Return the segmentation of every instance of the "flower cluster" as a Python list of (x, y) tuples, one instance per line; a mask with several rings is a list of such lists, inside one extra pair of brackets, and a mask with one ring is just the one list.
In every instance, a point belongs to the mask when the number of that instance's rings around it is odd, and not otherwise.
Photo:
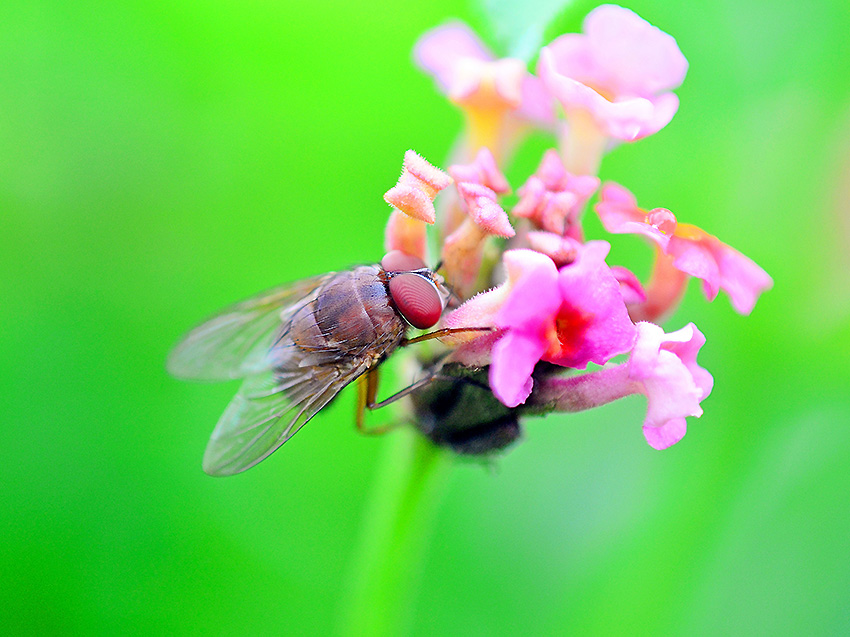
[[(499, 418), (525, 413), (570, 412), (595, 407), (631, 394), (645, 394), (648, 406), (642, 429), (650, 446), (663, 450), (685, 436), (687, 416), (701, 416), (701, 402), (712, 390), (713, 378), (695, 359), (706, 338), (692, 323), (667, 334), (658, 324), (677, 307), (690, 277), (698, 278), (709, 301), (723, 289), (738, 313), (750, 314), (759, 295), (773, 285), (770, 277), (750, 259), (701, 229), (681, 222), (666, 208), (641, 209), (628, 189), (615, 183), (601, 184), (597, 174), (604, 153), (657, 132), (669, 123), (679, 107), (675, 93), (689, 67), (674, 38), (624, 8), (607, 4), (592, 11), (583, 22), (583, 33), (562, 35), (541, 50), (534, 75), (521, 60), (496, 58), (466, 25), (454, 23), (427, 32), (416, 46), (415, 59), (466, 117), (466, 129), (447, 174), (409, 150), (399, 182), (385, 196), (393, 207), (386, 233), (386, 247), (428, 260), (427, 224), (436, 224), (442, 275), (459, 301), (441, 320), (452, 333), (443, 340), (450, 349), (438, 362), (447, 391), (431, 393), (431, 432), (447, 412), (478, 413), (458, 384), (473, 384), (480, 395), (482, 385), (500, 402)], [(586, 240), (582, 225), (583, 213), (595, 196), (593, 207), (607, 233), (643, 235), (654, 248), (655, 260), (650, 280), (644, 285), (627, 267), (607, 263), (610, 245), (605, 240)], [(551, 132), (554, 146), (542, 156), (538, 169), (520, 186), (510, 212), (501, 203), (512, 190), (500, 169), (526, 133), (535, 129)], [(469, 424), (472, 430), (488, 426), (486, 417)]]

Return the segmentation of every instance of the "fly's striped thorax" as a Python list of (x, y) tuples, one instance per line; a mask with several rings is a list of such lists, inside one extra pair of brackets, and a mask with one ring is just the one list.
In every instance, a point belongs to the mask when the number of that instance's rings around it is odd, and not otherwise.
[(386, 351), (398, 345), (404, 335), (406, 324), (390, 304), (386, 286), (380, 276), (381, 270), (379, 266), (362, 266), (351, 270), (337, 273), (322, 285), (313, 301), (294, 317), (290, 331), (290, 336), (295, 344), (306, 351), (325, 350), (335, 351), (342, 355), (357, 355), (372, 351), (379, 357)]

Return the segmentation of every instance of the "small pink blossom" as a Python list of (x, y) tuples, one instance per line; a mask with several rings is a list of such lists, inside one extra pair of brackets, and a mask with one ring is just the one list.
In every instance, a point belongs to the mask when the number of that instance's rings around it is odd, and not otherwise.
[(497, 59), (468, 26), (459, 22), (453, 22), (430, 30), (421, 37), (414, 50), (414, 57), (420, 66), (434, 76), (444, 92), (456, 103), (473, 102), (477, 99), (485, 99), (491, 104), (501, 104), (517, 112), (520, 117), (550, 126), (554, 118), (551, 100), (538, 79), (527, 72), (523, 61), (511, 58)]
[[(733, 308), (741, 314), (750, 314), (760, 294), (772, 286), (772, 279), (765, 271), (747, 257), (699, 228), (690, 224), (678, 223), (670, 211), (658, 208), (648, 212), (639, 208), (633, 195), (625, 188), (611, 182), (604, 185), (596, 209), (605, 228), (611, 233), (631, 233), (640, 234), (652, 240), (662, 251), (673, 258), (672, 266), (685, 274), (702, 279), (705, 296), (712, 301), (720, 288), (729, 295)], [(678, 298), (675, 293), (667, 295), (672, 299)]]
[(614, 138), (629, 141), (647, 136), (663, 128), (672, 118), (678, 108), (678, 99), (670, 90), (680, 85), (687, 71), (688, 65), (674, 38), (651, 25), (631, 11), (614, 5), (603, 5), (593, 10), (585, 19), (582, 34), (562, 35), (542, 50), (538, 64), (538, 72), (546, 87), (560, 102), (569, 116), (577, 111), (588, 113), (605, 134)]
[(524, 62), (517, 59), (496, 59), (471, 29), (462, 23), (454, 22), (433, 29), (421, 37), (414, 50), (415, 61), (436, 79), (441, 88), (451, 100), (463, 108), (467, 116), (474, 141), (472, 151), (485, 146), (498, 153), (513, 135), (508, 119), (512, 118), (548, 128), (554, 124), (554, 112), (552, 99), (544, 89), (539, 79), (528, 73)]
[(630, 349), (634, 339), (635, 329), (629, 318), (616, 280), (604, 261), (610, 246), (604, 242), (591, 242), (585, 245), (574, 262), (558, 270), (549, 258), (530, 250), (514, 250), (506, 252), (504, 257), (510, 280), (505, 286), (473, 298), (447, 317), (446, 326), (453, 327), (475, 325), (499, 327), (502, 331), (492, 350), (490, 383), (494, 393), (505, 405), (512, 407), (524, 402), (532, 388), (531, 373), (539, 360), (583, 370), (589, 363), (603, 364), (614, 356)]
[(471, 183), (483, 185), (498, 194), (508, 194), (511, 189), (505, 177), (500, 170), (491, 151), (487, 148), (481, 148), (471, 164), (456, 164), (449, 167), (448, 172), (456, 183)]
[(424, 34), (417, 43), (414, 50), (414, 58), (421, 67), (433, 75), (444, 92), (454, 100), (462, 100), (469, 97), (482, 82), (491, 81), (494, 94), (510, 106), (517, 107), (520, 100), (521, 61), (517, 60), (510, 61), (499, 68), (493, 55), (473, 31), (465, 23), (453, 22), (433, 29)]
[(518, 192), (520, 199), (512, 211), (514, 215), (530, 219), (535, 226), (543, 230), (561, 235), (565, 234), (579, 240), (583, 239), (578, 217), (587, 201), (599, 186), (599, 179), (594, 176), (576, 176), (567, 171), (556, 151), (549, 149), (545, 154), (535, 174), (530, 177)]
[(453, 165), (449, 170), (456, 180), (457, 191), (460, 197), (459, 208), (464, 213), (444, 242), (441, 255), (448, 282), (462, 298), (471, 292), (479, 276), (485, 242), (488, 236), (513, 237), (515, 233), (507, 214), (498, 202), (498, 193), (510, 191), (508, 183), (496, 166), (494, 158), (488, 149), (482, 148), (472, 163), (467, 165)]
[(412, 150), (408, 150), (405, 155), (402, 173), (396, 185), (385, 193), (384, 200), (395, 208), (390, 215), (385, 230), (385, 247), (386, 251), (400, 250), (423, 260), (427, 260), (427, 247), (426, 224), (434, 224), (436, 212), (432, 201), (439, 191), (447, 187), (452, 181), (448, 175), (432, 165)]
[(664, 449), (679, 441), (686, 433), (685, 416), (699, 416), (703, 413), (700, 403), (712, 392), (713, 376), (696, 363), (697, 354), (705, 341), (703, 334), (691, 323), (677, 331), (666, 335), (658, 325), (642, 322), (637, 324), (637, 339), (629, 360), (629, 376), (641, 385), (641, 392), (647, 396), (647, 413), (643, 426), (644, 435), (651, 446), (657, 449)]
[(497, 194), (489, 188), (480, 184), (461, 182), (458, 186), (458, 191), (467, 208), (470, 218), (487, 233), (508, 238), (514, 236), (515, 232), (512, 227), (505, 211), (497, 202)]
[(434, 224), (436, 214), (433, 203), (433, 199), (439, 191), (447, 187), (452, 181), (451, 177), (428, 162), (412, 150), (408, 150), (405, 154), (405, 158), (401, 175), (396, 186), (387, 191), (384, 197), (385, 201), (397, 209), (414, 218), (429, 224)]
[(561, 306), (554, 322), (559, 345), (547, 353), (545, 360), (560, 365), (583, 370), (588, 363), (605, 364), (611, 357), (629, 350), (634, 339), (634, 326), (628, 316), (618, 282), (605, 261), (611, 245), (603, 241), (591, 241), (584, 245), (575, 262), (559, 270), (559, 286), (561, 294)]
[(701, 332), (692, 324), (666, 335), (660, 327), (651, 323), (641, 322), (636, 325), (636, 337), (628, 362), (581, 375), (544, 377), (535, 386), (527, 402), (530, 410), (577, 412), (597, 407), (630, 395), (641, 394), (647, 397), (647, 412), (643, 424), (643, 433), (648, 443), (655, 449), (664, 449), (681, 440), (686, 431), (686, 417), (702, 415), (701, 402), (712, 392), (713, 377), (695, 361), (705, 339)]

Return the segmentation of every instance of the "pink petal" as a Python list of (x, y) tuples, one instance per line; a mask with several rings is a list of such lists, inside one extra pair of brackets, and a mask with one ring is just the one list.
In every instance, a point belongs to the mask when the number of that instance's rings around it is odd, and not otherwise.
[(531, 176), (522, 187), (518, 191), (520, 198), (511, 212), (516, 216), (531, 219), (538, 224), (543, 209), (545, 205), (545, 197), (547, 193), (546, 185), (537, 176)]
[[(496, 317), (503, 305), (507, 297), (507, 291), (501, 287), (485, 292), (479, 293), (466, 301), (456, 309), (448, 313), (443, 320), (444, 326), (448, 328), (477, 327), (488, 327), (496, 325)], [(474, 338), (479, 335), (470, 332), (469, 337)]]
[(701, 348), (706, 342), (705, 336), (693, 323), (689, 324), (679, 330), (666, 334), (661, 347), (674, 353), (688, 369), (695, 383), (700, 390), (700, 400), (704, 400), (710, 393), (713, 387), (713, 377), (709, 372), (697, 364), (696, 359)]
[(405, 154), (402, 172), (396, 185), (385, 193), (384, 198), (389, 204), (415, 219), (431, 224), (435, 223), (435, 211), (433, 200), (437, 193), (448, 186), (452, 181), (451, 177), (428, 162), (412, 150), (408, 150)]
[(562, 303), (556, 321), (561, 350), (546, 355), (546, 360), (557, 364), (584, 370), (589, 362), (604, 364), (613, 357), (631, 349), (635, 338), (635, 327), (629, 317), (620, 289), (619, 283), (604, 260), (610, 248), (609, 243), (602, 241), (594, 241), (586, 244), (576, 261), (558, 271)]
[(553, 149), (548, 149), (544, 154), (534, 175), (541, 180), (549, 190), (564, 190), (567, 186), (567, 182), (569, 175), (557, 151)]
[(539, 226), (546, 231), (563, 235), (577, 224), (580, 210), (578, 198), (572, 192), (550, 192), (541, 211)]
[(511, 328), (537, 332), (547, 320), (556, 313), (561, 303), (558, 281), (558, 272), (552, 260), (543, 254), (524, 249), (505, 251), (503, 258), (510, 277), (513, 279), (509, 294), (497, 317), (496, 325), (503, 328)]
[(616, 234), (622, 234), (627, 233), (644, 235), (666, 251), (671, 235), (661, 229), (675, 229), (676, 220), (672, 213), (666, 210), (666, 216), (662, 213), (655, 213), (656, 226), (646, 222), (654, 219), (637, 206), (634, 197), (628, 190), (614, 183), (607, 183), (603, 187), (595, 209), (603, 225), (607, 231)]
[(493, 82), (497, 93), (508, 103), (517, 108), (521, 105), (523, 93), (523, 83), (528, 74), (526, 66), (521, 60), (510, 58), (503, 58), (490, 63)]
[(451, 177), (441, 170), (431, 164), (421, 156), (411, 149), (405, 152), (403, 168), (404, 172), (408, 173), (425, 185), (431, 188), (435, 194), (449, 186), (452, 182)]
[(729, 294), (734, 309), (742, 314), (749, 314), (761, 293), (771, 288), (773, 284), (772, 278), (761, 268), (750, 259), (713, 236), (693, 226), (685, 225), (673, 238), (668, 249), (669, 253), (674, 256), (674, 266), (687, 274), (702, 279), (705, 296), (712, 301), (720, 288)]
[(624, 94), (639, 95), (653, 95), (679, 86), (686, 75), (688, 64), (673, 37), (650, 24), (631, 11), (615, 5), (603, 5), (593, 10), (585, 19), (583, 27), (590, 55), (605, 87)]
[(686, 433), (687, 427), (685, 418), (675, 418), (659, 426), (643, 425), (643, 431), (644, 435), (649, 445), (655, 449), (660, 450), (668, 448), (681, 440)]
[(450, 89), (455, 78), (457, 64), (459, 60), (466, 58), (484, 61), (493, 60), (492, 55), (472, 30), (465, 24), (458, 22), (453, 22), (433, 29), (425, 33), (419, 40), (414, 49), (414, 58), (418, 65), (435, 77), (446, 93)]
[(397, 209), (403, 212), (413, 218), (429, 224), (434, 224), (436, 217), (436, 212), (431, 198), (420, 189), (407, 184), (400, 184), (387, 191), (384, 196), (385, 201)]
[(503, 256), (507, 279), (503, 284), (492, 290), (478, 294), (465, 302), (458, 308), (447, 315), (444, 320), (444, 326), (452, 328), (478, 326), (515, 325), (527, 327), (536, 325), (541, 322), (534, 310), (526, 313), (523, 300), (515, 301), (510, 305), (504, 318), (500, 315), (516, 288), (520, 286), (520, 299), (525, 299), (527, 293), (533, 295), (534, 299), (531, 308), (541, 307), (549, 314), (554, 313), (560, 303), (557, 288), (557, 271), (549, 258), (532, 250), (523, 249), (506, 251)]
[(624, 208), (632, 208), (637, 209), (637, 199), (628, 189), (614, 182), (606, 182), (603, 186), (600, 195), (601, 199), (608, 204), (615, 205)]
[(555, 102), (539, 78), (530, 74), (526, 74), (521, 84), (521, 105), (516, 114), (521, 118), (527, 120), (544, 129), (552, 129), (556, 123)]
[(761, 293), (773, 287), (773, 280), (762, 268), (749, 258), (724, 244), (725, 248), (719, 258), (719, 265), (721, 273), (721, 288), (729, 295), (732, 306), (738, 313), (746, 315), (751, 313)]
[(520, 331), (509, 331), (494, 345), (489, 375), (490, 386), (497, 398), (508, 407), (514, 407), (524, 402), (531, 392), (533, 384), (531, 375), (546, 346), (540, 339)]
[(469, 215), (475, 222), (479, 226), (489, 234), (505, 237), (514, 237), (515, 232), (510, 223), (507, 214), (496, 201), (497, 197), (495, 192), (483, 185), (473, 183), (461, 182), (457, 184), (458, 191), (468, 208)]
[(605, 73), (594, 56), (585, 34), (568, 33), (560, 36), (545, 47), (551, 54), (558, 72), (579, 82), (586, 84), (596, 84), (600, 78), (604, 79)]
[(449, 175), (458, 183), (465, 182), (483, 185), (499, 194), (504, 194), (510, 192), (510, 187), (505, 177), (500, 171), (491, 151), (487, 147), (482, 147), (471, 164), (459, 164), (453, 165), (448, 168)]
[(579, 242), (574, 239), (550, 232), (542, 231), (532, 231), (527, 233), (527, 238), (532, 249), (545, 255), (552, 259), (556, 266), (560, 268), (573, 262), (576, 258), (582, 246)]
[(678, 110), (679, 104), (679, 99), (674, 93), (665, 93), (649, 99), (653, 105), (653, 113), (651, 118), (643, 125), (637, 139), (641, 139), (657, 132), (666, 126), (672, 119)]
[(643, 303), (647, 300), (646, 292), (635, 274), (623, 266), (611, 266), (612, 273), (619, 283), (624, 302), (628, 305)]
[[(658, 325), (642, 322), (637, 325), (637, 339), (629, 360), (631, 378), (642, 383), (647, 399), (646, 426), (657, 427), (673, 419), (688, 416), (701, 416), (700, 402), (711, 388), (710, 374), (696, 364), (696, 355), (704, 340), (701, 333), (692, 326), (672, 335), (673, 343), (688, 338), (688, 347), (678, 349), (687, 353), (686, 360), (682, 360), (675, 352), (665, 346), (669, 338)], [(695, 377), (694, 372), (697, 368), (700, 373)]]
[(547, 88), (562, 105), (568, 114), (573, 110), (583, 110), (589, 112), (597, 123), (609, 136), (627, 141), (631, 141), (638, 138), (644, 129), (649, 130), (656, 119), (654, 106), (651, 100), (640, 97), (629, 97), (614, 101), (609, 100), (592, 88), (560, 73), (556, 67), (554, 57), (548, 47), (543, 47), (538, 63), (538, 73)]

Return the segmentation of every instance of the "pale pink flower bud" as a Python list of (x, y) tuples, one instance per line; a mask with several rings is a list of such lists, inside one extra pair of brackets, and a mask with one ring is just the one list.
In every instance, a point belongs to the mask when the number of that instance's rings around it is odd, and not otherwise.
[(497, 202), (497, 196), (494, 191), (480, 184), (462, 182), (457, 184), (458, 191), (467, 207), (470, 216), (476, 224), (489, 234), (505, 237), (514, 237), (515, 232), (511, 225), (506, 212)]
[(397, 209), (414, 218), (429, 224), (433, 224), (436, 217), (433, 200), (437, 193), (448, 186), (452, 181), (450, 176), (432, 165), (413, 151), (409, 149), (405, 154), (405, 158), (402, 173), (396, 186), (387, 191), (384, 197), (385, 201)]
[(537, 228), (562, 235), (566, 234), (581, 241), (583, 234), (578, 220), (587, 201), (599, 186), (599, 179), (592, 176), (576, 176), (567, 171), (557, 153), (552, 149), (545, 153), (537, 170), (518, 191), (520, 199), (512, 211), (514, 215), (530, 219)]
[(480, 184), (487, 187), (496, 193), (501, 194), (509, 193), (511, 189), (505, 177), (499, 169), (491, 151), (487, 148), (481, 148), (471, 164), (456, 164), (449, 167), (448, 172), (456, 183), (466, 182)]

